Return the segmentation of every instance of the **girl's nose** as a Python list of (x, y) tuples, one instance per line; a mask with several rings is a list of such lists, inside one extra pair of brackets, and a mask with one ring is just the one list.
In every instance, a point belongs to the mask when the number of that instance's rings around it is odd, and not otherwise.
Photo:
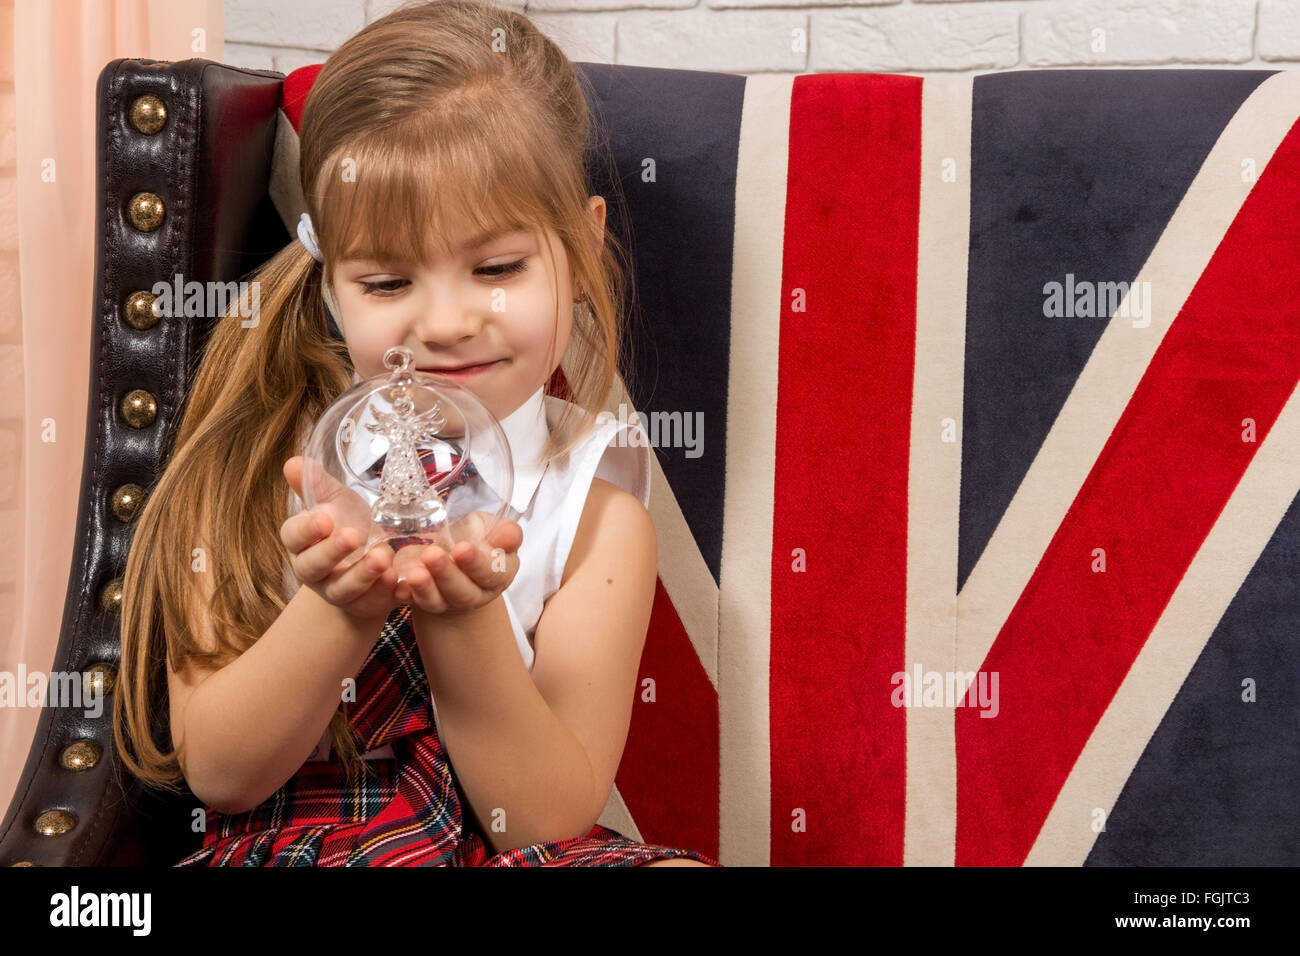
[(423, 305), (415, 324), (415, 332), (423, 342), (440, 346), (450, 346), (478, 334), (484, 321), (479, 305), (469, 301), (465, 297), (447, 294), (432, 294)]

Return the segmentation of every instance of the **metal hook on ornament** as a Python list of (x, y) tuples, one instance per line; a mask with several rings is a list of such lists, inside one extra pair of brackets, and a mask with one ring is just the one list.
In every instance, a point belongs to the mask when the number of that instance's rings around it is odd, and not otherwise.
[(403, 418), (409, 417), (414, 411), (414, 404), (410, 395), (410, 386), (413, 380), (411, 370), (413, 355), (409, 348), (402, 346), (390, 347), (384, 354), (383, 361), (386, 368), (393, 370), (389, 380), (394, 411)]

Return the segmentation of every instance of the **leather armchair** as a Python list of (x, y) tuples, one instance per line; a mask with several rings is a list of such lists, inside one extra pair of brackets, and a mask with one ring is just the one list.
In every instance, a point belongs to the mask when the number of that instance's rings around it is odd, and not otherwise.
[[(177, 274), (200, 281), (237, 279), (289, 240), (267, 193), (281, 75), (233, 68), (198, 59), (175, 63), (124, 59), (105, 65), (96, 88), (98, 130), (95, 300), (92, 376), (75, 551), (54, 670), (93, 674), (111, 694), (121, 645), (116, 614), (122, 598), (121, 579), (132, 537), (132, 519), (167, 461), (171, 433), (208, 330), (202, 320), (161, 321), (152, 314), (152, 286)], [(5, 817), (0, 853), (6, 864), (28, 861), (42, 865), (129, 865), (170, 863), (199, 841), (187, 823), (194, 799), (162, 799), (123, 777), (115, 758), (110, 697), (97, 720), (74, 708), (45, 707), (16, 795)]]

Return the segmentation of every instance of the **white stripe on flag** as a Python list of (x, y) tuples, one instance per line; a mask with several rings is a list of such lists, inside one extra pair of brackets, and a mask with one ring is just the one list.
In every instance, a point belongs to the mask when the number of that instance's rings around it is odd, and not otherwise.
[[(972, 77), (925, 78), (922, 86), (920, 204), (917, 277), (916, 346), (909, 462), (905, 670), (951, 672), (956, 666), (956, 592), (961, 466), (967, 265), (969, 246)], [(956, 765), (954, 711), (947, 707), (912, 707), (907, 708), (904, 865), (951, 866), (955, 863), (956, 803)]]
[(720, 862), (729, 866), (768, 866), (771, 859), (771, 786), (769, 689), (773, 508), (775, 481), (776, 406), (792, 76), (756, 75), (747, 77), (740, 130), (735, 207), (724, 516), (719, 613), (719, 671), (727, 676), (719, 685), (720, 755)]

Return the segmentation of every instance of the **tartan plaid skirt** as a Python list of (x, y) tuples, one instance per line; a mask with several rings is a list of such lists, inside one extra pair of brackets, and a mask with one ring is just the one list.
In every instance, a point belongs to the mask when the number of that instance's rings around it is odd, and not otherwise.
[(390, 743), (395, 757), (365, 761), (365, 775), (350, 785), (334, 753), (326, 761), (309, 761), (278, 791), (252, 811), (227, 816), (207, 807), (203, 846), (175, 866), (632, 866), (659, 859), (684, 857), (719, 867), (717, 860), (696, 851), (639, 843), (598, 824), (582, 837), (525, 846), (494, 854), (472, 816), (462, 813), (467, 804), (432, 720), (427, 679), (410, 624), (410, 607), (395, 609), (357, 677), (357, 699), (348, 716), (361, 753)]

